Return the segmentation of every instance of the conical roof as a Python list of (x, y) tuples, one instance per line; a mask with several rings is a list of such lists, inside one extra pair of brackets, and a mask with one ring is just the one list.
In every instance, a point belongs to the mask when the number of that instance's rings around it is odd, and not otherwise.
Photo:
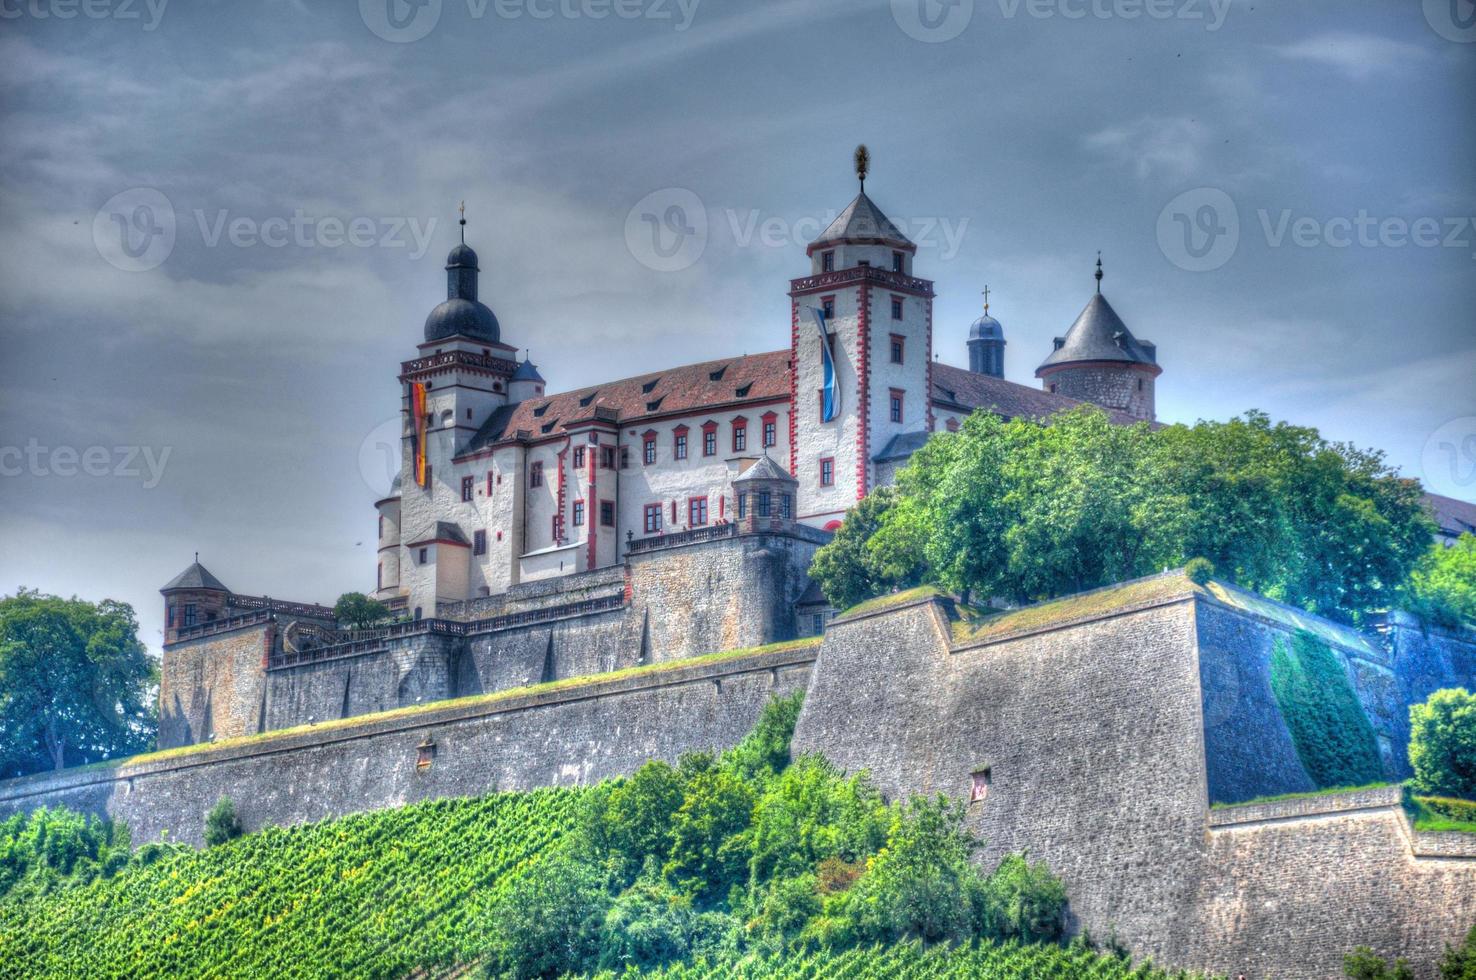
[(1093, 361), (1112, 361), (1156, 366), (1155, 359), (1149, 348), (1135, 338), (1104, 296), (1098, 292), (1092, 298), (1055, 349), (1037, 369), (1037, 376), (1047, 369), (1070, 363)]
[(766, 480), (790, 483), (798, 482), (788, 471), (777, 464), (772, 458), (765, 454), (756, 461), (742, 474), (733, 480), (734, 484), (762, 481)]
[(224, 592), (230, 591), (222, 582), (200, 564), (197, 560), (183, 572), (172, 580), (160, 590), (162, 594), (178, 590), (194, 589), (209, 590)]
[(812, 252), (818, 248), (844, 243), (884, 243), (912, 250), (917, 248), (906, 236), (875, 204), (863, 191), (859, 194), (819, 237), (810, 244), (807, 251)]

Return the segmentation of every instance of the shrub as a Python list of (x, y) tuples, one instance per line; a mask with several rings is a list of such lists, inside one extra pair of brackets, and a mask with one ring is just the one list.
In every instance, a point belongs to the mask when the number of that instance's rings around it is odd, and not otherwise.
[(1270, 683), (1300, 760), (1317, 788), (1364, 785), (1382, 779), (1383, 769), (1373, 730), (1351, 685), (1340, 658), (1319, 638), (1303, 630), (1295, 635), (1290, 649), (1279, 639), (1273, 651)]
[(362, 593), (350, 592), (340, 596), (335, 605), (334, 612), (335, 619), (344, 627), (352, 629), (362, 629), (382, 624), (390, 621), (391, 613), (386, 605)]
[(790, 763), (790, 744), (805, 692), (798, 691), (787, 697), (774, 697), (766, 704), (754, 729), (745, 739), (723, 756), (723, 764), (745, 781), (764, 779), (784, 770)]
[(1476, 980), (1476, 926), (1473, 926), (1459, 947), (1448, 947), (1439, 964), (1439, 973), (1441, 980)]
[(985, 882), (982, 894), (982, 933), (1000, 939), (1017, 939), (1028, 942), (1060, 940), (1064, 930), (1064, 916), (1067, 900), (1063, 883), (1051, 873), (1043, 861), (1032, 865), (1021, 855), (1007, 855)]
[(1346, 976), (1354, 980), (1414, 980), (1414, 974), (1405, 959), (1397, 959), (1392, 968), (1368, 947), (1359, 947), (1344, 957), (1344, 969)]
[(1425, 619), (1447, 627), (1476, 627), (1476, 535), (1465, 533), (1450, 548), (1435, 544), (1412, 571), (1406, 591), (1406, 604), (1410, 610)]
[(1462, 689), (1448, 689), (1434, 692), (1424, 703), (1410, 706), (1411, 733), (1409, 747), (1409, 760), (1414, 773), (1413, 787), (1416, 792), (1435, 796), (1476, 799), (1476, 696)]
[(599, 872), (564, 852), (540, 862), (524, 877), (516, 879), (493, 910), (493, 946), (499, 967), (516, 978), (551, 976), (583, 971), (600, 957), (604, 927), (612, 902)]
[(581, 835), (595, 853), (617, 875), (620, 885), (628, 884), (640, 873), (648, 859), (664, 861), (670, 852), (672, 819), (684, 800), (683, 779), (666, 762), (654, 761), (644, 765), (628, 779), (617, 781), (604, 790), (592, 793), (584, 810)]
[(685, 792), (682, 804), (672, 816), (670, 824), (671, 850), (663, 872), (700, 899), (708, 901), (726, 896), (730, 888), (743, 879), (748, 863), (746, 840), (740, 837), (749, 826), (755, 799), (753, 790), (730, 770), (719, 766), (709, 754), (698, 753), (683, 757), (679, 771)]
[(207, 847), (215, 847), (241, 836), (243, 831), (232, 800), (228, 797), (221, 797), (207, 814), (205, 820), (204, 839)]
[(1189, 560), (1184, 567), (1184, 573), (1188, 579), (1198, 585), (1203, 585), (1212, 579), (1214, 575), (1214, 564), (1207, 559), (1199, 557)]
[(624, 970), (630, 967), (646, 970), (687, 955), (691, 947), (694, 918), (690, 899), (659, 881), (641, 880), (616, 899), (605, 916), (601, 936), (600, 969)]

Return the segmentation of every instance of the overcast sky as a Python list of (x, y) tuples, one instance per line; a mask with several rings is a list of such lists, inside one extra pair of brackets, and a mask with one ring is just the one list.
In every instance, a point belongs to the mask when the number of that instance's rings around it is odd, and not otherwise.
[(1254, 407), (1386, 453), (1404, 472), (1468, 500), (1476, 496), (1476, 35), (1470, 0), (1149, 0), (487, 0), (282, 0), (0, 0), (0, 592), (25, 587), (133, 602), (152, 650), (160, 645), (161, 585), (199, 555), (233, 590), (321, 602), (374, 585), (374, 501), (385, 489), (374, 445), (395, 428), (398, 362), (413, 355), (427, 311), (444, 296), (443, 263), (463, 198), (483, 269), (482, 296), (500, 316), (504, 341), (529, 349), (555, 391), (705, 358), (788, 345), (787, 281), (809, 270), (801, 245), (853, 197), (852, 147), (870, 144), (872, 198), (922, 245), (915, 270), (936, 281), (935, 349), (957, 365), (985, 283), (1008, 336), (1007, 376), (1023, 384), (1091, 295), (1093, 259), (1102, 250), (1108, 296), (1136, 334), (1159, 345), (1161, 419), (1226, 418)]

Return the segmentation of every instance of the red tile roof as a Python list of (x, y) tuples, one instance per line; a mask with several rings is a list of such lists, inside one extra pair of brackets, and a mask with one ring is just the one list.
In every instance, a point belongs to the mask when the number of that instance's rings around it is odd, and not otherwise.
[(1464, 533), (1476, 533), (1476, 504), (1441, 495), (1426, 493), (1425, 500), (1443, 535), (1457, 537)]

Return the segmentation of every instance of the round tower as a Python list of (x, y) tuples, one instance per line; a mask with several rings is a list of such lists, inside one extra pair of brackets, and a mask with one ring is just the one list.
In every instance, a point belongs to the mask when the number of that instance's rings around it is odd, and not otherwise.
[(989, 291), (987, 286), (984, 291), (984, 311), (982, 316), (971, 325), (968, 338), (970, 372), (1004, 378), (1004, 349), (1006, 344), (1003, 328), (999, 321), (989, 314)]
[(180, 630), (225, 618), (230, 591), (223, 583), (200, 564), (197, 553), (191, 566), (160, 589), (166, 603), (165, 644), (176, 642)]
[(520, 363), (510, 379), (508, 389), (510, 403), (516, 403), (543, 396), (545, 388), (545, 381), (536, 367), (529, 358)]
[(1054, 349), (1035, 372), (1046, 390), (1123, 412), (1141, 419), (1153, 420), (1155, 416), (1154, 383), (1162, 368), (1156, 363), (1156, 345), (1135, 338), (1101, 292), (1103, 273), (1099, 255), (1096, 268), (1097, 292), (1064, 336), (1055, 338)]

